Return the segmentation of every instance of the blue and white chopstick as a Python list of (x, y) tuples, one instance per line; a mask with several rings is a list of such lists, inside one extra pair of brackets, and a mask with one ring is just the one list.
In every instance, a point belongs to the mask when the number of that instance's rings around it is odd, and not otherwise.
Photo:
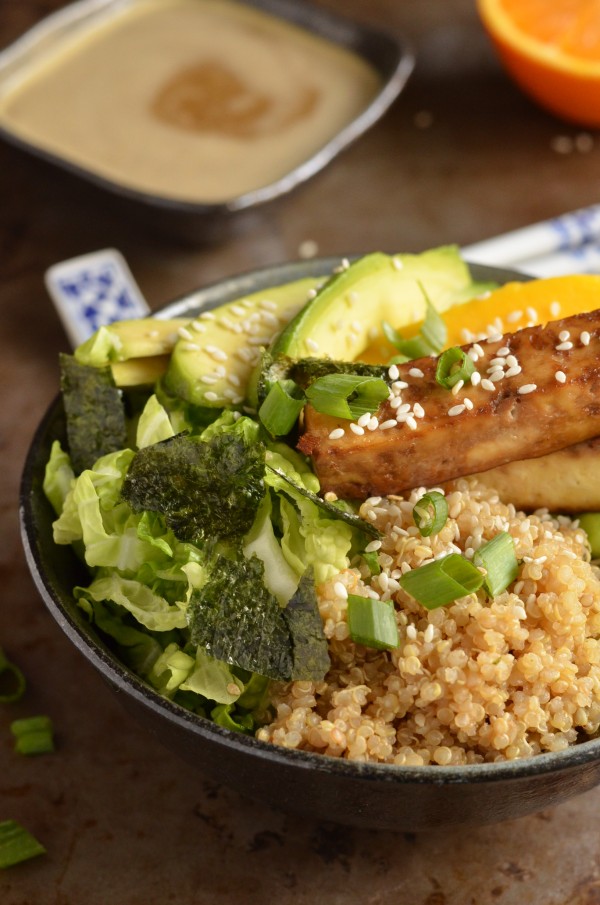
[(561, 215), (463, 248), (462, 253), (469, 262), (499, 266), (513, 267), (536, 276), (551, 276), (563, 274), (600, 272), (600, 204)]

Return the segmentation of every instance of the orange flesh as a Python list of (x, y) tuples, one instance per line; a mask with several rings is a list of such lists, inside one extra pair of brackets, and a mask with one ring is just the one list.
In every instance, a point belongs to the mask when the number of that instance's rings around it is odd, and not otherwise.
[[(461, 345), (473, 340), (471, 335), (493, 332), (510, 333), (528, 326), (542, 324), (578, 313), (592, 311), (600, 307), (600, 275), (576, 275), (510, 283), (493, 291), (484, 298), (472, 300), (452, 307), (442, 315), (448, 331), (446, 347)], [(392, 346), (379, 340), (361, 355), (361, 360), (373, 363), (387, 361), (398, 352)], [(414, 335), (419, 332), (420, 325), (402, 331), (404, 336)], [(471, 334), (464, 334), (465, 329)]]

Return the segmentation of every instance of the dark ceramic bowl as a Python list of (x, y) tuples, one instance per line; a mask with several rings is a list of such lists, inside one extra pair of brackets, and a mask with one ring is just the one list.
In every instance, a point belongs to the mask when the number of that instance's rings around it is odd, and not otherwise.
[[(316, 174), (379, 120), (402, 90), (414, 66), (414, 55), (406, 43), (391, 32), (358, 23), (303, 0), (239, 0), (276, 18), (294, 25), (356, 55), (371, 66), (380, 77), (380, 87), (377, 93), (353, 119), (311, 156), (275, 181), (222, 203), (198, 203), (136, 190), (95, 172), (20, 136), (8, 126), (0, 126), (0, 137), (35, 158), (61, 170), (68, 182), (84, 184), (101, 193), (103, 202), (109, 202), (116, 212), (126, 213), (145, 225), (188, 241), (200, 241), (220, 234), (231, 225), (232, 216), (283, 196)], [(105, 21), (125, 5), (135, 4), (138, 0), (77, 0), (44, 19), (0, 53), (0, 94), (8, 90), (37, 59), (57, 47), (64, 39)]]
[[(59, 399), (52, 404), (35, 435), (25, 465), (21, 491), (22, 536), (28, 563), (42, 598), (56, 621), (83, 655), (113, 687), (128, 710), (168, 746), (213, 779), (228, 784), (245, 795), (284, 809), (355, 826), (418, 832), (447, 825), (491, 823), (546, 808), (593, 787), (600, 781), (600, 739), (587, 741), (562, 752), (517, 761), (457, 767), (408, 767), (355, 763), (322, 755), (276, 747), (222, 728), (166, 700), (120, 663), (97, 635), (73, 600), (72, 587), (82, 580), (82, 567), (69, 548), (53, 544), (51, 526), (54, 516), (42, 490), (43, 471), (53, 439), (64, 439), (64, 416)], [(227, 280), (167, 306), (159, 317), (189, 315), (256, 290), (305, 276), (329, 273), (336, 262), (330, 259), (275, 267)], [(524, 279), (523, 275), (473, 265), (475, 278), (490, 280)]]

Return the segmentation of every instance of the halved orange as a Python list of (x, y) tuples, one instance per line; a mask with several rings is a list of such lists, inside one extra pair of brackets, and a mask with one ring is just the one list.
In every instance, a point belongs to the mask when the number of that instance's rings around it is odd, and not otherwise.
[(589, 127), (600, 127), (600, 0), (476, 0), (479, 14), (507, 70), (521, 88), (542, 106), (566, 120)]

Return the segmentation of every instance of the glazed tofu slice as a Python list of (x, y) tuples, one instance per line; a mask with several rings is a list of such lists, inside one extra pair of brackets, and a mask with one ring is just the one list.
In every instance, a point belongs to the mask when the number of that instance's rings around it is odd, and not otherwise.
[[(497, 491), (500, 499), (506, 503), (511, 503), (519, 510), (531, 511), (541, 508), (548, 508), (551, 512), (574, 513), (589, 511), (600, 511), (600, 436), (538, 458), (510, 462), (474, 476), (478, 482)], [(451, 490), (453, 482), (449, 482), (445, 487)]]
[(450, 392), (434, 380), (438, 359), (430, 357), (398, 365), (390, 396), (376, 414), (379, 426), (372, 430), (335, 418), (317, 413), (309, 405), (305, 410), (305, 429), (298, 448), (311, 457), (323, 491), (333, 491), (341, 497), (362, 498), (372, 495), (399, 493), (420, 486), (432, 487), (461, 476), (483, 472), (509, 462), (543, 456), (600, 435), (600, 309), (551, 323), (462, 347), (475, 362), (475, 373), (463, 388)]

